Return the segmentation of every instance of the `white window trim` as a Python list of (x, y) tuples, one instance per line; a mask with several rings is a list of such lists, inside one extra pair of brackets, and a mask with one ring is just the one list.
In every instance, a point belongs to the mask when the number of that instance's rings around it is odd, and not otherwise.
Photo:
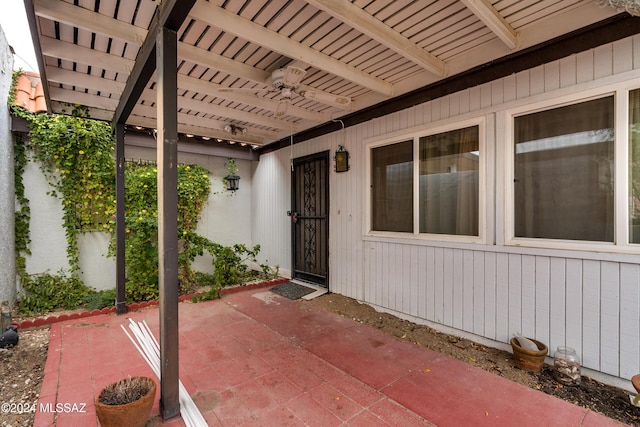
[[(365, 142), (364, 149), (365, 164), (363, 182), (365, 183), (364, 200), (365, 212), (363, 224), (363, 237), (381, 237), (405, 240), (407, 239), (424, 241), (486, 244), (487, 228), (487, 174), (489, 158), (487, 154), (487, 115), (460, 120), (451, 120), (408, 129), (378, 138), (373, 138)], [(479, 144), (480, 158), (479, 165), (478, 236), (464, 236), (441, 234), (419, 233), (419, 168), (419, 138), (478, 125), (479, 131)], [(371, 150), (375, 148), (401, 142), (413, 140), (413, 232), (393, 232), (372, 230), (371, 181)]]
[[(640, 88), (637, 83), (625, 82), (617, 84), (554, 98), (547, 99), (531, 104), (518, 106), (501, 112), (499, 121), (503, 122), (504, 137), (498, 140), (499, 152), (504, 160), (503, 192), (502, 196), (504, 217), (503, 225), (504, 245), (509, 246), (600, 252), (625, 253), (637, 253), (639, 245), (629, 243), (629, 201), (628, 197), (629, 187), (628, 112), (629, 104), (629, 91)], [(514, 209), (514, 136), (513, 131), (514, 119), (518, 116), (575, 104), (609, 96), (614, 96), (614, 130), (615, 134), (614, 149), (615, 181), (614, 194), (614, 242), (577, 241), (569, 240), (514, 237), (515, 214)]]

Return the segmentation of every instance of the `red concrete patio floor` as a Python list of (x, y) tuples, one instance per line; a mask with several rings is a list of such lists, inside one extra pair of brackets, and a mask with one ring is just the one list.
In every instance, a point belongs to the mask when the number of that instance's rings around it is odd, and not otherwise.
[[(401, 340), (303, 301), (291, 301), (262, 288), (225, 295), (223, 299), (195, 304), (186, 302), (180, 304), (180, 377), (210, 426), (411, 426), (426, 425), (449, 426), (609, 426), (621, 425), (606, 417), (512, 382), (441, 354)], [(130, 317), (137, 321), (146, 320), (157, 336), (159, 311), (155, 307), (129, 313), (125, 316), (103, 315), (53, 324), (50, 331), (50, 346), (38, 408), (61, 406), (61, 412), (41, 411), (36, 414), (35, 426), (97, 426), (93, 403), (94, 398), (105, 385), (127, 376), (154, 375), (120, 328)], [(159, 417), (159, 390), (149, 425), (184, 426), (181, 417), (162, 423)]]

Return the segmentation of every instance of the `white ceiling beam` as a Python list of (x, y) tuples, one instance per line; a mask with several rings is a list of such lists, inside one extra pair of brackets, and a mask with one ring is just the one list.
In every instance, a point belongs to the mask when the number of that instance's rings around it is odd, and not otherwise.
[[(252, 94), (240, 93), (236, 93), (224, 94), (218, 91), (222, 86), (214, 83), (183, 75), (178, 75), (178, 87), (182, 89), (240, 102), (268, 110), (275, 111), (278, 106), (279, 102), (266, 98), (256, 96)], [(124, 89), (126, 83), (105, 79), (97, 76), (76, 72), (55, 67), (47, 67), (47, 76), (49, 81), (62, 84), (79, 87), (92, 90), (120, 95)], [(290, 105), (287, 110), (287, 115), (301, 118), (315, 122), (320, 123), (330, 120), (330, 116), (322, 113), (318, 113)]]
[(43, 55), (51, 57), (89, 65), (101, 69), (108, 70), (129, 75), (134, 65), (135, 61), (118, 56), (98, 51), (66, 42), (43, 36), (40, 40)]
[(240, 76), (250, 80), (263, 84), (271, 75), (271, 73), (231, 59), (221, 56), (200, 48), (183, 43), (178, 43), (178, 54), (179, 58), (201, 65), (209, 67), (223, 71), (233, 76)]
[[(37, 15), (47, 19), (55, 20), (96, 33), (141, 45), (147, 34), (147, 30), (91, 11), (60, 0), (45, 1), (37, 0)], [(54, 39), (42, 37), (48, 39), (42, 49), (46, 55), (89, 65), (95, 65), (108, 70), (130, 73), (133, 68), (135, 61)], [(234, 76), (240, 76), (262, 84), (270, 78), (270, 73), (256, 68), (184, 43), (180, 43), (178, 48), (180, 58), (194, 63), (208, 66), (225, 72)], [(318, 122), (324, 119), (317, 117), (310, 117), (307, 109), (288, 108), (290, 115)], [(306, 90), (316, 90), (310, 87)], [(95, 62), (94, 57), (99, 58)], [(220, 92), (217, 96), (222, 97)]]
[(445, 75), (445, 63), (430, 53), (421, 48), (411, 41), (353, 3), (347, 0), (304, 0), (309, 4), (319, 9), (324, 11), (349, 26), (361, 32), (425, 69), (441, 77)]
[(92, 11), (60, 0), (34, 0), (34, 7), (37, 16), (66, 24), (70, 26), (84, 29), (93, 32), (106, 35), (112, 37), (141, 46), (146, 38), (147, 30)]
[[(278, 129), (290, 129), (292, 125), (290, 122), (260, 115), (228, 107), (226, 107), (181, 96), (178, 96), (178, 107), (184, 109), (192, 110), (206, 114), (210, 114), (228, 118), (239, 121), (254, 123), (254, 124)], [(139, 100), (145, 100), (149, 102), (156, 102), (157, 96), (156, 90), (146, 89)], [(293, 131), (298, 131), (298, 125), (293, 125)]]
[[(178, 54), (180, 59), (221, 71), (235, 77), (243, 78), (264, 85), (265, 88), (272, 88), (268, 82), (271, 76), (271, 73), (231, 59), (185, 43), (178, 43)], [(294, 108), (289, 110), (292, 116), (308, 119), (314, 121), (318, 121), (317, 117), (309, 117), (299, 114), (304, 114), (309, 111), (301, 108), (297, 110)], [(323, 104), (350, 111), (352, 106), (346, 106), (342, 104), (337, 104), (318, 101)], [(233, 92), (218, 92), (214, 95), (222, 98), (234, 100), (236, 93), (232, 95), (226, 95)], [(315, 88), (304, 85), (300, 85), (300, 90), (322, 92)], [(308, 64), (304, 64), (299, 68), (307, 68)], [(327, 98), (333, 94), (327, 93)]]
[(519, 38), (516, 32), (498, 12), (488, 0), (461, 0), (464, 5), (475, 15), (501, 40), (511, 49), (516, 49), (519, 45)]
[(99, 91), (103, 93), (111, 93), (120, 96), (125, 87), (125, 83), (107, 79), (96, 76), (55, 67), (48, 66), (46, 69), (47, 79), (52, 82), (79, 87), (87, 89)]
[(59, 88), (51, 87), (50, 92), (51, 99), (71, 104), (75, 104), (102, 109), (110, 111), (114, 111), (118, 104), (118, 98), (109, 98), (86, 93)]
[[(205, 126), (192, 125), (184, 123), (181, 119), (181, 114), (178, 115), (178, 133), (189, 134), (213, 138), (217, 138), (225, 140), (231, 140), (229, 134), (221, 133), (219, 130)], [(146, 128), (155, 129), (157, 125), (156, 120), (152, 118), (141, 116), (136, 113), (139, 106), (136, 106), (127, 120), (126, 125), (141, 126)], [(267, 141), (258, 137), (256, 138), (245, 138), (247, 141), (237, 141), (247, 143), (251, 145), (264, 145)]]
[(226, 32), (233, 34), (293, 59), (299, 60), (311, 66), (318, 68), (372, 90), (390, 96), (394, 95), (393, 85), (354, 67), (344, 64), (338, 60), (309, 47), (303, 45), (285, 36), (272, 31), (224, 9), (204, 0), (198, 0), (191, 10), (191, 16), (196, 19), (201, 20)]
[[(272, 111), (277, 109), (279, 102), (268, 98), (260, 97), (250, 93), (232, 92), (221, 92), (220, 89), (224, 87), (215, 83), (210, 82), (179, 74), (178, 77), (178, 87), (182, 89), (189, 90), (195, 92), (246, 104)], [(331, 118), (326, 114), (315, 112), (289, 105), (287, 109), (287, 115), (289, 115), (320, 123), (327, 121)]]
[[(280, 129), (298, 131), (298, 126), (286, 121), (275, 119), (212, 104), (183, 97), (178, 97), (178, 107), (187, 109), (230, 118), (235, 120), (252, 123), (257, 125)], [(51, 100), (72, 104), (77, 104), (109, 111), (114, 111), (118, 104), (119, 100), (119, 96), (109, 98), (66, 89), (51, 87)], [(147, 89), (141, 98), (151, 103), (157, 99), (156, 91)], [(151, 109), (147, 113), (150, 117), (155, 119), (157, 113), (155, 108), (148, 107)], [(180, 113), (184, 115), (183, 119), (190, 120), (196, 116)], [(271, 136), (277, 133), (268, 131), (264, 133)], [(221, 122), (220, 131), (224, 126), (225, 122)]]

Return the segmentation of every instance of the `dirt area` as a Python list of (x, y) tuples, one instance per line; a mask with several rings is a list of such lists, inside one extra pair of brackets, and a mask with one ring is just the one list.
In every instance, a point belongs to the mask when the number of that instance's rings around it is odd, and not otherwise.
[[(355, 300), (335, 294), (329, 294), (308, 302), (357, 321), (377, 328), (384, 332), (466, 362), (495, 374), (600, 413), (608, 417), (630, 425), (640, 425), (640, 408), (630, 405), (629, 392), (605, 385), (584, 376), (579, 386), (564, 386), (555, 380), (552, 369), (546, 365), (540, 373), (535, 374), (524, 371), (516, 367), (511, 353), (484, 346), (462, 338), (442, 333), (428, 327), (415, 324), (386, 313), (378, 312), (368, 305), (359, 303)], [(19, 331), (20, 341), (16, 348), (0, 349), (0, 406), (0, 427), (32, 426), (43, 377), (49, 339), (48, 328)]]
[(482, 345), (462, 338), (442, 333), (428, 327), (400, 319), (390, 314), (377, 312), (370, 306), (337, 294), (329, 294), (313, 299), (311, 303), (322, 307), (364, 324), (370, 325), (395, 336), (466, 362), (495, 374), (600, 413), (608, 417), (630, 425), (640, 425), (640, 408), (632, 406), (629, 399), (629, 392), (603, 384), (584, 376), (579, 386), (565, 386), (555, 380), (552, 368), (546, 364), (540, 373), (530, 373), (517, 367), (511, 353)]
[(0, 349), (0, 427), (33, 426), (38, 400), (43, 378), (49, 340), (49, 328), (42, 328), (23, 331), (18, 330), (19, 342), (17, 346), (5, 349)]

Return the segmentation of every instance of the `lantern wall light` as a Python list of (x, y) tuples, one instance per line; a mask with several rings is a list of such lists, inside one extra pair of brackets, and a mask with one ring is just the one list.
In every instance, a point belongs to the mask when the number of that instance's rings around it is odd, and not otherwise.
[(233, 158), (229, 158), (226, 163), (227, 169), (227, 174), (224, 178), (224, 182), (228, 191), (236, 192), (239, 188), (239, 180), (241, 179), (239, 175), (237, 175), (238, 171), (238, 168)]
[(337, 150), (335, 153), (334, 158), (335, 164), (334, 168), (336, 172), (345, 172), (350, 169), (349, 160), (349, 152), (345, 150), (343, 146), (339, 145)]
[(226, 182), (227, 190), (230, 191), (235, 191), (239, 189), (239, 184), (240, 176), (233, 174), (235, 175), (227, 175), (226, 178)]

